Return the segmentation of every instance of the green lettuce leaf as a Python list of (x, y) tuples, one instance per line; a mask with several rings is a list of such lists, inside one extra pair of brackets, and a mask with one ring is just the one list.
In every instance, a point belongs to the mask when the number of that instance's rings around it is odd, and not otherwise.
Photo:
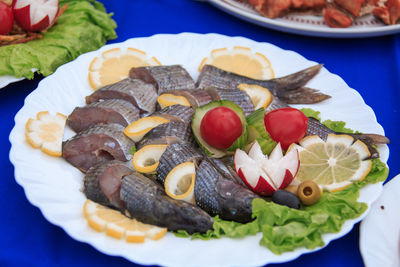
[(111, 18), (112, 14), (107, 14), (102, 4), (96, 1), (74, 0), (60, 0), (60, 7), (68, 3), (68, 7), (62, 16), (58, 18), (57, 22), (44, 34), (42, 39), (32, 41), (22, 44), (4, 46), (0, 47), (0, 76), (5, 75), (11, 75), (17, 77), (25, 77), (29, 79), (33, 79), (34, 75), (31, 69), (37, 69), (37, 73), (47, 76), (54, 72), (59, 66), (74, 59), (84, 53), (98, 49), (105, 44), (107, 40), (117, 38), (115, 31), (116, 24)]

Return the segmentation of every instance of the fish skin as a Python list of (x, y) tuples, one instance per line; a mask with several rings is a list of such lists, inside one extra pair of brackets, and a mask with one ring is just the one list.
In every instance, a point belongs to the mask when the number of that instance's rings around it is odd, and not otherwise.
[(171, 121), (171, 122), (159, 125), (148, 132), (137, 144), (138, 149), (142, 148), (147, 145), (154, 144), (166, 144), (170, 145), (170, 144), (182, 142), (186, 142), (191, 144), (194, 143), (194, 139), (190, 124), (178, 121)]
[(203, 158), (203, 155), (198, 151), (190, 144), (184, 143), (176, 143), (168, 146), (164, 153), (162, 155), (159, 160), (159, 164), (156, 171), (157, 173), (157, 180), (160, 184), (164, 185), (165, 180), (170, 171), (175, 167), (180, 164), (186, 162), (194, 162), (196, 166), (199, 161)]
[(211, 65), (206, 65), (203, 67), (196, 84), (198, 88), (206, 88), (213, 87), (223, 89), (237, 89), (239, 84), (255, 84), (267, 88), (274, 96), (282, 98), (289, 104), (299, 104), (303, 102), (310, 103), (317, 103), (329, 98), (331, 97), (316, 90), (302, 87), (319, 72), (323, 65), (319, 64), (303, 70), (286, 76), (269, 80), (256, 80), (220, 69)]
[(123, 134), (124, 127), (118, 124), (111, 123), (113, 124), (96, 124), (79, 133), (62, 143), (62, 157), (74, 166), (81, 170), (82, 172), (86, 172), (90, 167), (100, 162), (104, 162), (115, 159), (123, 161), (127, 161), (132, 159), (132, 156), (129, 152), (130, 148), (135, 144)]
[(86, 97), (86, 103), (88, 104), (102, 100), (109, 99), (122, 99), (131, 103), (136, 106), (139, 110), (141, 115), (144, 114), (148, 114), (154, 112), (156, 109), (157, 95), (155, 87), (150, 84), (144, 82), (140, 80), (126, 78), (116, 83), (102, 87), (90, 95)]
[(217, 171), (225, 177), (223, 178), (229, 179), (238, 184), (247, 188), (247, 186), (243, 181), (233, 169), (231, 166), (233, 166), (233, 159), (232, 155), (227, 157), (221, 158), (217, 159), (217, 158), (208, 157), (209, 162), (210, 162)]
[(93, 201), (102, 205), (118, 209), (118, 210), (123, 211), (125, 207), (124, 208), (124, 203), (120, 199), (120, 190), (123, 177), (127, 175), (132, 174), (134, 171), (129, 163), (116, 160), (112, 160), (105, 163), (101, 162), (89, 168), (84, 177), (84, 189), (83, 191), (87, 198)]
[(221, 218), (227, 220), (231, 220), (243, 223), (251, 222), (252, 218), (252, 200), (260, 197), (248, 189), (229, 179), (224, 178), (223, 175), (218, 172), (208, 160), (204, 159), (197, 170), (194, 191), (196, 204), (212, 216), (218, 215)]
[(213, 100), (227, 100), (231, 101), (235, 103), (240, 107), (241, 107), (243, 111), (245, 116), (247, 116), (254, 112), (254, 106), (252, 101), (248, 94), (243, 91), (235, 89), (234, 90), (228, 89), (223, 89), (210, 87), (206, 89), (213, 98)]
[(195, 82), (186, 70), (180, 65), (161, 65), (163, 66), (158, 66), (136, 67), (132, 68), (129, 73), (129, 77), (133, 79), (138, 79), (150, 84), (152, 84), (156, 88), (159, 95), (168, 91), (173, 90), (188, 90), (195, 89)]
[(151, 116), (160, 116), (165, 118), (168, 119), (177, 121), (177, 120), (185, 123), (190, 124), (194, 113), (194, 109), (193, 108), (181, 105), (172, 105), (174, 106), (169, 106), (165, 108), (151, 114)]
[(109, 99), (104, 101), (96, 102), (92, 103), (82, 107), (76, 107), (71, 114), (67, 117), (67, 125), (76, 132), (79, 132), (95, 124), (102, 123), (116, 123), (121, 125), (125, 127), (131, 123), (139, 119), (139, 110), (133, 105), (129, 102), (121, 99)]
[(142, 222), (163, 227), (167, 227), (169, 231), (185, 230), (190, 234), (197, 232), (203, 233), (212, 228), (213, 222), (212, 218), (205, 212), (199, 208), (187, 202), (173, 199), (166, 195), (162, 187), (143, 175), (136, 172), (123, 178), (120, 194), (121, 200), (125, 202), (126, 209), (131, 217), (136, 219)]

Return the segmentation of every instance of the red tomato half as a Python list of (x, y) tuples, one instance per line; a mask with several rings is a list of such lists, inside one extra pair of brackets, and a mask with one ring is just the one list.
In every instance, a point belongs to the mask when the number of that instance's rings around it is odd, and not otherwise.
[(283, 149), (287, 149), (291, 144), (300, 141), (305, 135), (307, 130), (308, 122), (308, 118), (300, 110), (293, 108), (280, 108), (267, 113), (264, 118), (265, 127), (268, 132), (273, 140), (277, 142), (280, 142)]
[(208, 111), (203, 118), (201, 122), (200, 129), (201, 135), (204, 140), (210, 145), (216, 148), (221, 149), (227, 149), (241, 136), (242, 132), (242, 126), (241, 121), (239, 117), (235, 112), (230, 109), (226, 107), (217, 107)]
[(14, 18), (13, 13), (11, 7), (6, 4), (2, 2), (0, 2), (0, 34), (2, 35), (6, 35), (11, 31), (13, 24)]

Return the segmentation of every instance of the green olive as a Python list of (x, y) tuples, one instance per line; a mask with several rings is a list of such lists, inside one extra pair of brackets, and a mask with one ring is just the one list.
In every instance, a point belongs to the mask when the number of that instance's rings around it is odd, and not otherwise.
[(295, 195), (297, 195), (298, 187), (297, 185), (290, 185), (286, 187), (285, 190), (290, 192), (294, 194)]
[(311, 180), (309, 180), (302, 182), (298, 187), (298, 189), (297, 194), (299, 198), (304, 205), (312, 205), (316, 203), (319, 199), (321, 195), (321, 191), (319, 187), (315, 182)]

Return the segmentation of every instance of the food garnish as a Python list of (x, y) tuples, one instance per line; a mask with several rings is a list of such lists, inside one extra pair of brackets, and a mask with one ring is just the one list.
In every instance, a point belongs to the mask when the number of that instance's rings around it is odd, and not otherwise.
[(157, 116), (147, 116), (149, 117), (144, 117), (135, 121), (127, 126), (124, 130), (124, 134), (132, 140), (132, 141), (137, 142), (141, 140), (145, 134), (149, 132), (150, 130), (159, 125), (170, 122), (170, 120), (163, 117)]
[(186, 97), (172, 94), (164, 93), (165, 94), (161, 94), (157, 99), (158, 104), (160, 105), (161, 109), (165, 108), (169, 106), (175, 105), (177, 104), (190, 107), (191, 105), (189, 101), (188, 101)]
[(284, 156), (280, 144), (278, 143), (270, 155), (264, 155), (258, 143), (254, 142), (248, 153), (248, 154), (241, 149), (237, 149), (234, 156), (234, 167), (239, 176), (245, 183), (245, 184), (255, 192), (262, 195), (271, 196), (276, 190), (285, 188), (292, 182), (298, 171), (300, 162), (299, 162), (298, 152), (293, 149)]
[(129, 72), (132, 67), (147, 66), (161, 65), (159, 61), (154, 57), (149, 57), (145, 52), (135, 48), (129, 47), (123, 50), (120, 48), (115, 48), (104, 51), (100, 57), (95, 57), (91, 62), (89, 66), (89, 72), (88, 76), (90, 85), (94, 90), (104, 86), (115, 83), (129, 77)]
[[(226, 100), (221, 100), (219, 101), (214, 101), (200, 107), (196, 108), (193, 116), (192, 123), (192, 130), (195, 138), (200, 147), (204, 150), (207, 155), (218, 158), (222, 157), (227, 154), (232, 154), (236, 149), (242, 147), (247, 143), (248, 135), (247, 125), (245, 117), (242, 109), (236, 104), (230, 101)], [(208, 111), (212, 110), (218, 107), (224, 107), (230, 110), (229, 115), (232, 111), (239, 117), (241, 124), (241, 135), (235, 140), (232, 139), (237, 135), (237, 131), (234, 136), (231, 136), (227, 143), (217, 143), (222, 140), (216, 135), (220, 134), (215, 132), (210, 133), (206, 133), (207, 139), (213, 144), (210, 144), (205, 140), (201, 131), (201, 126), (203, 122), (203, 128), (206, 126), (203, 120)], [(229, 142), (230, 144), (233, 140), (232, 146), (226, 147)], [(239, 127), (235, 124), (238, 129)], [(217, 145), (218, 147), (212, 146)]]
[(290, 208), (296, 209), (300, 209), (301, 207), (301, 203), (299, 197), (291, 192), (286, 190), (281, 189), (277, 189), (272, 195), (272, 196), (271, 200), (275, 203), (280, 205), (284, 205)]
[(306, 180), (301, 183), (298, 187), (297, 191), (297, 195), (302, 203), (305, 205), (312, 205), (316, 203), (320, 199), (322, 192), (323, 191), (319, 188), (318, 184), (311, 180)]
[(118, 211), (109, 208), (96, 203), (90, 200), (86, 200), (83, 209), (84, 215), (87, 220), (90, 227), (98, 232), (105, 232), (109, 236), (118, 239), (125, 239), (126, 242), (143, 243), (146, 238), (154, 240), (158, 240), (166, 234), (168, 228), (163, 228), (156, 226), (142, 223), (134, 219), (128, 218)]
[(257, 110), (263, 107), (265, 110), (272, 101), (273, 97), (269, 90), (268, 89), (258, 85), (244, 84), (240, 84), (239, 83), (238, 88), (239, 89), (246, 92), (250, 97), (254, 105), (254, 109)]
[(265, 115), (264, 119), (265, 127), (268, 132), (273, 140), (281, 143), (282, 148), (286, 150), (291, 144), (299, 141), (305, 136), (307, 129), (308, 122), (308, 118), (299, 110), (294, 108), (280, 108), (269, 112)]
[(35, 148), (40, 148), (45, 153), (52, 156), (60, 157), (62, 153), (62, 147), (61, 147), (64, 131), (66, 120), (66, 116), (60, 113), (56, 113), (56, 115), (52, 115), (47, 111), (44, 111), (37, 113), (36, 119), (29, 118), (25, 126), (25, 132), (26, 140)]
[(6, 4), (7, 3), (1, 2), (0, 3), (0, 35), (8, 35), (11, 30), (13, 25), (14, 17), (11, 7)]
[(164, 184), (165, 191), (167, 195), (174, 199), (182, 200), (195, 204), (194, 192), (194, 188), (196, 173), (196, 168), (194, 162), (184, 162), (174, 167), (169, 173), (165, 179)]
[(50, 27), (55, 21), (57, 17), (59, 9), (59, 0), (14, 0), (12, 5), (15, 18), (16, 21), (21, 28), (29, 32), (41, 31), (46, 29)]
[(315, 182), (323, 189), (333, 192), (342, 190), (356, 181), (362, 181), (370, 171), (372, 166), (372, 161), (369, 159), (370, 153), (366, 145), (358, 140), (354, 142), (353, 136), (345, 135), (340, 135), (330, 134), (325, 142), (319, 136), (308, 136), (301, 140), (299, 145), (294, 144), (288, 150), (296, 149), (299, 151), (300, 167), (296, 177), (296, 181), (303, 182), (307, 180), (311, 180)]
[(212, 50), (210, 56), (204, 58), (198, 68), (200, 72), (205, 64), (212, 65), (221, 69), (255, 79), (264, 80), (271, 79), (275, 77), (273, 69), (270, 62), (268, 58), (259, 52), (253, 53), (250, 48), (238, 46), (235, 46), (231, 49), (225, 48), (221, 48)]
[(134, 167), (136, 171), (143, 173), (154, 173), (156, 170), (159, 163), (159, 160), (162, 155), (166, 149), (168, 145), (147, 145), (142, 148), (135, 152), (135, 153), (132, 160), (133, 166)]
[(216, 107), (207, 111), (207, 112), (202, 119), (200, 126), (200, 130), (201, 136), (208, 144), (218, 149), (227, 149), (241, 136), (242, 132), (242, 124), (240, 119), (238, 115), (232, 110), (226, 107), (220, 106), (222, 107)]

